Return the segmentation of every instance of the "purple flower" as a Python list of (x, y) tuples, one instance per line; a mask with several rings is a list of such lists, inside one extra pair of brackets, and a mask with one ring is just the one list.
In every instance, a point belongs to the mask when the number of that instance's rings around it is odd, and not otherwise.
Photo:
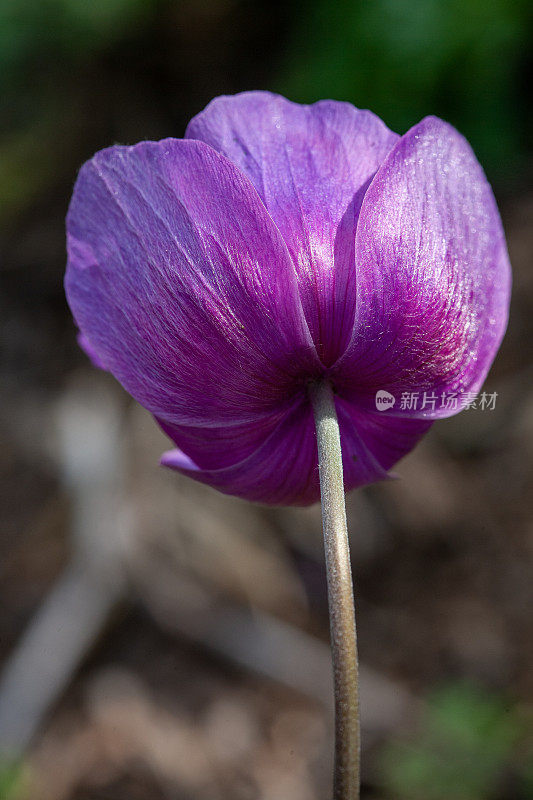
[[(188, 126), (185, 138), (110, 147), (97, 153), (80, 171), (68, 214), (68, 263), (66, 282), (68, 300), (81, 333), (80, 342), (96, 364), (110, 371), (154, 417), (178, 448), (163, 455), (162, 463), (224, 492), (267, 503), (307, 504), (319, 498), (316, 440), (307, 387), (311, 380), (326, 376), (333, 384), (341, 432), (346, 490), (386, 477), (391, 466), (411, 449), (435, 419), (456, 412), (439, 399), (445, 395), (475, 392), (481, 387), (504, 334), (508, 315), (510, 270), (501, 223), (492, 191), (469, 145), (455, 129), (437, 118), (427, 117), (401, 137), (389, 130), (375, 115), (342, 102), (324, 101), (305, 107), (264, 91), (214, 99)], [(376, 392), (390, 393), (396, 402), (378, 411)], [(420, 404), (400, 403), (402, 396), (418, 395)]]

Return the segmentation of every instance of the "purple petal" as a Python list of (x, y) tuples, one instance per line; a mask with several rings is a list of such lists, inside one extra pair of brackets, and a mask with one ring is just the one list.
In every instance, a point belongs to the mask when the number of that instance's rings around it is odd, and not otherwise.
[[(161, 418), (155, 418), (161, 428), (185, 454), (191, 458), (198, 467), (211, 470), (222, 468), (236, 464), (245, 459), (260, 447), (292, 409), (283, 409), (279, 412), (270, 414), (249, 422), (233, 425), (229, 424), (219, 427), (201, 427), (189, 425), (175, 425)], [(293, 405), (299, 405), (303, 401), (299, 400)]]
[(319, 364), (301, 306), (293, 264), (283, 240), (247, 178), (235, 166), (204, 143), (169, 139), (158, 143), (145, 142), (133, 147), (112, 147), (97, 154), (80, 171), (67, 219), (69, 257), (65, 288), (70, 305), (89, 352), (110, 370), (137, 400), (169, 423), (219, 427), (255, 419), (289, 407)]
[[(302, 402), (289, 411), (261, 446), (252, 451), (250, 438), (245, 449), (250, 453), (239, 462), (226, 466), (216, 466), (220, 459), (215, 446), (212, 453), (206, 454), (206, 442), (199, 436), (197, 442), (183, 441), (188, 451), (172, 450), (163, 455), (162, 464), (209, 485), (225, 493), (268, 504), (308, 505), (320, 499), (315, 428), (310, 403)], [(388, 468), (413, 447), (431, 423), (418, 420), (374, 419), (372, 415), (359, 413), (347, 402), (337, 398), (336, 403), (341, 435), (345, 489), (349, 490), (379, 480), (387, 479)], [(210, 459), (212, 463), (207, 467), (205, 462)], [(204, 460), (203, 468), (199, 462), (200, 458)], [(190, 452), (194, 448), (196, 457)]]
[[(361, 411), (345, 400), (337, 397), (336, 404), (342, 431), (349, 427), (353, 428), (367, 452), (371, 454), (384, 476), (397, 462), (413, 449), (418, 442), (433, 424), (431, 420), (421, 419), (410, 419), (402, 417), (394, 417), (379, 411)], [(357, 467), (357, 451), (355, 461), (350, 462), (349, 453), (345, 453), (343, 459), (345, 478), (345, 485), (350, 488), (361, 485), (360, 475), (353, 471), (353, 466)]]
[(97, 352), (83, 334), (79, 333), (77, 336), (77, 341), (79, 346), (89, 358), (95, 367), (102, 370), (107, 370), (106, 366)]
[(510, 287), (510, 268), (501, 222), (490, 186), (467, 141), (449, 125), (435, 118), (426, 118), (403, 136), (379, 169), (364, 198), (356, 234), (357, 302), (353, 338), (347, 351), (331, 372), (338, 391), (362, 407), (373, 408), (376, 389), (386, 389), (399, 400), (389, 413), (435, 418), (455, 413), (442, 407), (402, 412), (400, 402), (401, 392), (459, 393), (479, 390), (500, 344), (507, 323)]
[(172, 450), (163, 455), (160, 463), (226, 493), (254, 501), (271, 504), (307, 505), (319, 499), (317, 453), (312, 414), (309, 404), (302, 403), (283, 420), (261, 446), (245, 459), (233, 465), (217, 469), (201, 469), (196, 462), (180, 450)]
[(361, 203), (368, 183), (398, 138), (371, 112), (356, 109), (348, 103), (324, 101), (308, 106), (295, 104), (280, 96), (264, 92), (249, 92), (216, 98), (189, 124), (186, 137), (203, 140), (225, 155), (249, 177), (286, 241), (296, 267), (304, 310), (315, 345), (324, 364), (331, 365), (345, 349), (352, 333), (355, 304), (354, 236)]

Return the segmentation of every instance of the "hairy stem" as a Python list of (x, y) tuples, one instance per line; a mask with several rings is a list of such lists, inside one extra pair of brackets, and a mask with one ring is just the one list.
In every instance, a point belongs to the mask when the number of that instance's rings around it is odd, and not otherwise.
[(360, 781), (360, 746), (359, 691), (357, 645), (354, 603), (345, 504), (341, 447), (339, 427), (332, 388), (327, 381), (310, 385), (310, 396), (314, 413), (317, 438), (324, 542), (325, 548), (335, 700), (335, 745), (334, 800), (358, 800)]

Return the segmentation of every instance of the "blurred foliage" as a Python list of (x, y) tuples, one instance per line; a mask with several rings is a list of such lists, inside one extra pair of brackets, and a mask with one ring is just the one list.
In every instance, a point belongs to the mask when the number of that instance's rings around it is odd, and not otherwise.
[(0, 155), (0, 184), (2, 188), (2, 208), (3, 212), (16, 211), (39, 192), (54, 182), (54, 175), (69, 143), (64, 132), (75, 130), (77, 107), (73, 99), (73, 82), (77, 80), (83, 92), (83, 75), (87, 62), (100, 52), (111, 49), (121, 40), (139, 30), (156, 6), (153, 0), (6, 0), (0, 0), (0, 114), (1, 124)]
[(24, 69), (30, 62), (37, 63), (39, 59), (48, 58), (59, 61), (63, 57), (78, 59), (94, 48), (105, 46), (124, 35), (125, 31), (141, 21), (148, 8), (154, 5), (153, 0), (93, 0), (89, 3), (83, 0), (0, 0), (0, 79), (2, 87), (8, 87), (17, 76), (19, 70)]
[(514, 166), (529, 146), (531, 105), (526, 72), (531, 69), (530, 45), (533, 19), (532, 5), (526, 0), (420, 0), (341, 0), (335, 4), (327, 0), (311, 0), (301, 18), (288, 56), (283, 90), (296, 99), (308, 102), (321, 97), (332, 97), (370, 108), (380, 115), (392, 129), (402, 133), (427, 114), (436, 114), (455, 124), (472, 142), (481, 160), (490, 172), (497, 175)]
[(27, 783), (27, 779), (25, 768), (18, 762), (12, 762), (10, 763), (0, 763), (0, 800), (19, 800), (25, 792)]
[(529, 87), (531, 68), (530, 42), (533, 22), (533, 6), (525, 0), (381, 0), (313, 0), (285, 5), (278, 0), (69, 0), (0, 0), (0, 153), (1, 217), (12, 219), (41, 196), (65, 194), (65, 181), (92, 151), (109, 143), (181, 133), (187, 115), (200, 109), (213, 95), (250, 88), (271, 88), (299, 101), (311, 102), (324, 97), (344, 99), (377, 112), (392, 129), (403, 132), (425, 115), (432, 112), (451, 121), (469, 138), (491, 178), (513, 183), (513, 176), (524, 173), (522, 161), (530, 151), (529, 132), (533, 121)]
[(49, 86), (49, 77), (55, 77), (55, 91), (60, 94), (61, 86), (57, 79), (67, 76), (72, 65), (81, 62), (94, 52), (108, 48), (139, 27), (155, 7), (155, 0), (92, 0), (88, 3), (83, 0), (0, 0), (0, 82), (2, 110), (8, 114), (8, 123), (16, 122), (12, 111), (18, 112), (19, 121), (25, 114), (33, 116), (42, 110), (26, 100), (34, 99)]
[(533, 743), (525, 741), (533, 720), (526, 719), (522, 709), (508, 704), (503, 697), (489, 694), (470, 684), (454, 684), (436, 692), (430, 698), (426, 714), (417, 738), (410, 742), (395, 742), (386, 747), (381, 760), (382, 780), (397, 800), (448, 800), (487, 800), (501, 796), (506, 781), (512, 781), (516, 798), (532, 796), (533, 780), (531, 769), (533, 754)]

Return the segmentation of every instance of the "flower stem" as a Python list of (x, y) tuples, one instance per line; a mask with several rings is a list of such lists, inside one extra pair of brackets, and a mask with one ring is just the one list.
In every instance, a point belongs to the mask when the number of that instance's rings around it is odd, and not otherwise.
[(345, 504), (341, 447), (339, 427), (332, 388), (327, 381), (310, 385), (310, 396), (314, 413), (317, 437), (324, 542), (327, 577), (331, 644), (333, 662), (335, 705), (335, 745), (334, 800), (358, 800), (360, 781), (360, 735), (358, 661), (354, 603)]

